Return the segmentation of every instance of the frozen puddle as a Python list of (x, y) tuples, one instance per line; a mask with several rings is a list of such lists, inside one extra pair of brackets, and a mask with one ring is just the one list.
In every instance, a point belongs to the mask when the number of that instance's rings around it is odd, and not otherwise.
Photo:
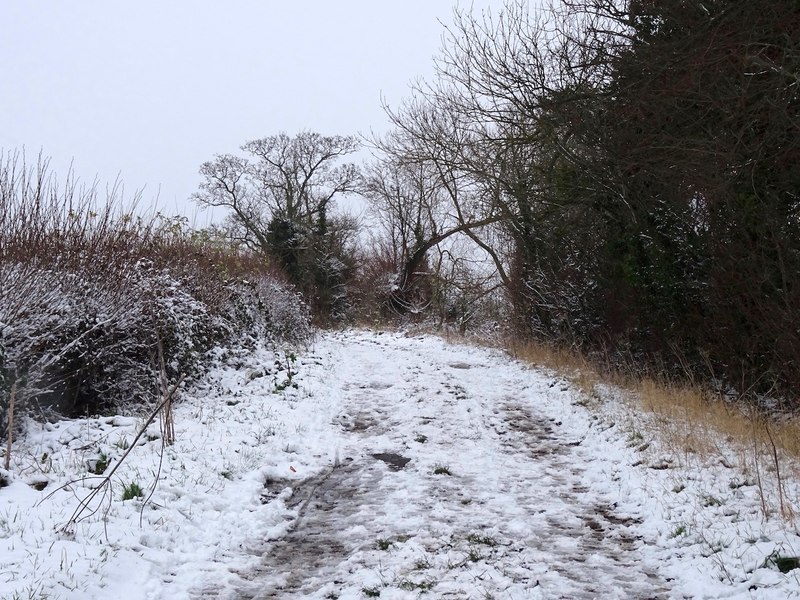
[(302, 368), (324, 373), (319, 402), (333, 410), (327, 437), (317, 438), (323, 463), (316, 474), (300, 480), (267, 483), (264, 502), (285, 502), (293, 520), (285, 535), (252, 550), (262, 556), (258, 568), (231, 574), (234, 579), (217, 587), (206, 582), (194, 590), (196, 597), (245, 598), (412, 598), (422, 594), (431, 598), (607, 598), (644, 599), (669, 598), (669, 588), (646, 549), (649, 542), (640, 505), (630, 498), (613, 455), (586, 441), (592, 422), (582, 409), (575, 408), (573, 394), (546, 376), (486, 350), (448, 346), (432, 338), (408, 339), (388, 334), (346, 333), (324, 338), (316, 348), (317, 363)]

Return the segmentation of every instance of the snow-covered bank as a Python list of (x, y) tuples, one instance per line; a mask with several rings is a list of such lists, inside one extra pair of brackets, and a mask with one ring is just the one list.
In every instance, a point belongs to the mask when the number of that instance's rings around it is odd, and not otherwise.
[[(98, 460), (114, 464), (133, 437), (141, 420), (123, 417), (68, 421), (33, 429), (15, 445), (11, 484), (0, 490), (0, 598), (365, 598), (408, 598), (423, 594), (435, 598), (800, 598), (799, 571), (782, 574), (765, 558), (800, 554), (797, 530), (776, 520), (761, 522), (756, 487), (720, 464), (698, 472), (671, 465), (654, 442), (647, 447), (631, 434), (644, 429), (612, 399), (593, 409), (563, 380), (513, 361), (498, 351), (449, 345), (436, 338), (360, 332), (328, 334), (296, 361), (261, 350), (235, 365), (215, 370), (176, 407), (176, 444), (163, 450), (158, 426), (153, 426), (117, 472), (111, 492), (73, 527), (63, 528), (93, 485)], [(146, 496), (150, 499), (121, 500), (125, 486), (138, 482)]]

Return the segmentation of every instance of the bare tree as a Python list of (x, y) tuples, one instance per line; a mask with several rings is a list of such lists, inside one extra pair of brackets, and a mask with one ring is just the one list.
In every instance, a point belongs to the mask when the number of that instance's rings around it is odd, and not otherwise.
[(199, 171), (204, 179), (200, 186), (200, 190), (192, 196), (201, 206), (230, 208), (229, 221), (229, 234), (233, 241), (265, 254), (269, 253), (269, 244), (267, 234), (270, 216), (256, 193), (252, 178), (252, 166), (247, 159), (231, 155), (217, 155), (215, 160), (203, 163)]
[(351, 136), (323, 136), (317, 133), (303, 132), (293, 138), (281, 134), (251, 141), (243, 145), (242, 149), (257, 159), (252, 171), (257, 196), (274, 217), (285, 219), (295, 222), (313, 223), (323, 220), (330, 204), (337, 195), (355, 192), (360, 179), (359, 169), (352, 163), (339, 164), (339, 160), (357, 151), (359, 147), (357, 139)]
[(239, 230), (236, 235), (242, 243), (266, 254), (270, 253), (268, 230), (278, 220), (323, 230), (327, 227), (327, 212), (338, 195), (355, 192), (360, 179), (359, 169), (352, 163), (341, 164), (339, 160), (354, 153), (360, 145), (353, 136), (323, 136), (317, 133), (303, 132), (292, 138), (283, 133), (247, 142), (240, 148), (249, 156), (218, 155), (214, 160), (203, 163), (199, 171), (204, 178), (199, 191), (192, 196), (201, 206), (228, 208)]
[(403, 312), (419, 304), (419, 295), (430, 298), (431, 290), (425, 288), (430, 275), (441, 275), (431, 271), (427, 253), (456, 236), (466, 236), (478, 240), (478, 233), (503, 218), (486, 204), (480, 189), (474, 186), (453, 163), (436, 154), (436, 143), (444, 144), (449, 138), (439, 137), (438, 127), (446, 125), (427, 118), (441, 113), (425, 113), (426, 106), (418, 105), (418, 112), (410, 110), (406, 113), (407, 118), (427, 122), (431, 129), (424, 131), (430, 136), (427, 140), (415, 136), (410, 122), (398, 120), (403, 125), (377, 143), (383, 154), (382, 160), (374, 166), (365, 181), (365, 193), (392, 248), (395, 284), (392, 300), (395, 308)]
[(332, 215), (332, 209), (337, 198), (357, 191), (362, 179), (357, 165), (343, 161), (358, 150), (359, 142), (353, 136), (325, 136), (311, 132), (303, 132), (293, 137), (283, 133), (247, 142), (240, 148), (247, 156), (220, 155), (201, 166), (202, 184), (193, 197), (201, 206), (229, 208), (226, 230), (230, 239), (276, 262), (316, 308), (325, 314), (337, 310), (332, 306), (345, 298), (342, 288), (351, 268), (347, 250), (355, 221), (346, 215)]

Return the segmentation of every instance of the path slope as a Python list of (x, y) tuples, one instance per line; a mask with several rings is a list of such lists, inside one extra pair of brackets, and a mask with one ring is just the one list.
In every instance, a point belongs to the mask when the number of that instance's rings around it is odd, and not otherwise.
[[(240, 587), (239, 598), (360, 598), (379, 593), (381, 598), (408, 598), (413, 591), (428, 591), (434, 598), (667, 598), (668, 587), (643, 548), (649, 541), (641, 530), (642, 509), (626, 495), (614, 454), (598, 455), (596, 447), (584, 447), (586, 434), (592, 424), (584, 410), (575, 407), (576, 397), (561, 382), (490, 351), (447, 346), (437, 339), (354, 333), (329, 336), (317, 346), (318, 365), (325, 387), (315, 392), (329, 397), (328, 405), (339, 407), (327, 442), (335, 459), (328, 468), (304, 480), (292, 482), (287, 504), (297, 508), (297, 518), (286, 535), (263, 546), (263, 565), (248, 575), (249, 583)], [(197, 595), (209, 595), (208, 587)]]

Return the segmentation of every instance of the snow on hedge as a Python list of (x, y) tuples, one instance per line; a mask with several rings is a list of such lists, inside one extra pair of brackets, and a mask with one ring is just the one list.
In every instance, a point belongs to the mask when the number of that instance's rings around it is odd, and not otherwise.
[(0, 264), (0, 399), (5, 404), (15, 381), (18, 402), (31, 410), (69, 414), (100, 411), (115, 406), (148, 404), (160, 393), (161, 377), (159, 346), (163, 352), (167, 379), (172, 382), (182, 374), (195, 377), (207, 366), (211, 350), (218, 346), (251, 348), (257, 343), (292, 346), (307, 341), (311, 333), (308, 311), (295, 291), (268, 275), (260, 273), (249, 281), (237, 280), (227, 281), (207, 271), (176, 273), (177, 269), (160, 266), (149, 260), (139, 259), (128, 264), (103, 266), (84, 264), (63, 266), (51, 261), (43, 265), (35, 260)]

